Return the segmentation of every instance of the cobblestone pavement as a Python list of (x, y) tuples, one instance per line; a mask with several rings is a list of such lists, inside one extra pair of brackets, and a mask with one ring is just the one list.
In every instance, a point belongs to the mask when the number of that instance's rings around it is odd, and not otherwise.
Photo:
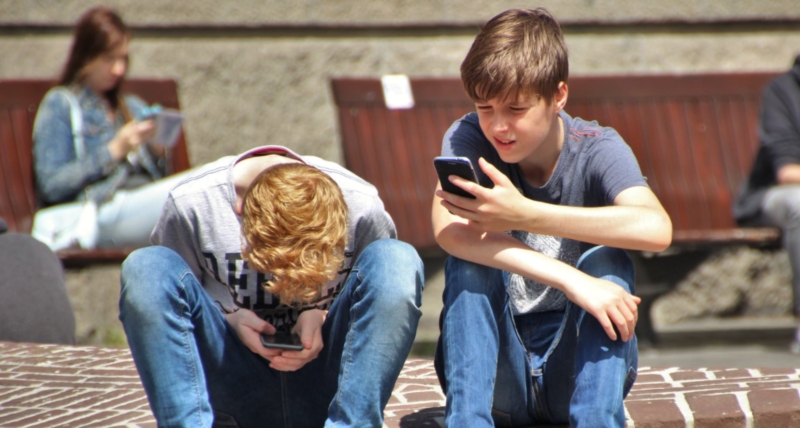
[[(71, 347), (0, 342), (0, 427), (156, 427), (128, 350), (90, 347)], [(636, 384), (625, 402), (628, 427), (707, 426), (779, 427), (794, 426), (800, 421), (800, 369), (788, 368), (741, 369), (737, 368), (658, 368), (642, 367)], [(385, 411), (385, 426), (389, 428), (443, 427), (445, 400), (437, 381), (431, 361), (426, 359), (408, 359)]]
[(123, 426), (156, 427), (138, 376), (128, 350), (87, 347), (67, 347), (55, 345), (37, 345), (0, 342), (0, 427), (102, 427)]

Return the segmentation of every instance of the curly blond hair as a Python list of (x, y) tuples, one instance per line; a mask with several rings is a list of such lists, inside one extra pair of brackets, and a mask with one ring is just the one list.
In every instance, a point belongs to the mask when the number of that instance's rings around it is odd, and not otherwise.
[(312, 302), (318, 298), (326, 282), (334, 278), (343, 263), (347, 234), (347, 207), (341, 190), (331, 178), (314, 167), (297, 163), (273, 165), (256, 177), (244, 196), (242, 233), (244, 238), (243, 257), (256, 271), (272, 273), (272, 279), (263, 285), (267, 291), (279, 297), (283, 304), (294, 306)]

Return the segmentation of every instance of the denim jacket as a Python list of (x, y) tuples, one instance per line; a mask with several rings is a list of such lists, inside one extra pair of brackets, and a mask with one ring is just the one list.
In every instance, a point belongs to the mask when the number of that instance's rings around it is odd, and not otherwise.
[[(77, 158), (74, 147), (70, 116), (70, 105), (67, 97), (55, 88), (48, 91), (39, 107), (34, 124), (33, 135), (34, 148), (33, 153), (38, 198), (44, 206), (85, 199), (89, 190), (96, 195), (107, 195), (114, 192), (127, 177), (132, 167), (114, 162), (107, 146), (124, 124), (122, 114), (117, 112), (114, 122), (108, 121), (106, 106), (102, 99), (86, 86), (70, 86), (70, 90), (75, 94), (82, 113), (85, 154), (81, 158)], [(154, 179), (160, 178), (164, 171), (157, 171), (156, 163), (144, 146), (136, 153), (150, 168), (138, 168), (139, 172), (146, 171)], [(132, 117), (139, 118), (146, 104), (136, 96), (126, 95), (125, 99)]]

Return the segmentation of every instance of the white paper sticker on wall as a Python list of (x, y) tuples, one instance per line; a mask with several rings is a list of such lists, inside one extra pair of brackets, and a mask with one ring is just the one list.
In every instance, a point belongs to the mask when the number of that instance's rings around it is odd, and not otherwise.
[(385, 75), (381, 77), (381, 80), (386, 107), (390, 109), (409, 109), (414, 107), (414, 100), (410, 85), (410, 81), (406, 75), (397, 74), (399, 75)]

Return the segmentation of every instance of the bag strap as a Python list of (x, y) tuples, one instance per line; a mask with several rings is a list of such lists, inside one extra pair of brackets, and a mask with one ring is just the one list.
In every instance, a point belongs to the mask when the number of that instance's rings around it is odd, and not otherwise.
[(58, 92), (65, 96), (70, 106), (70, 117), (73, 142), (76, 158), (82, 158), (85, 154), (85, 147), (83, 137), (83, 126), (82, 113), (76, 97), (67, 87), (58, 87)]

